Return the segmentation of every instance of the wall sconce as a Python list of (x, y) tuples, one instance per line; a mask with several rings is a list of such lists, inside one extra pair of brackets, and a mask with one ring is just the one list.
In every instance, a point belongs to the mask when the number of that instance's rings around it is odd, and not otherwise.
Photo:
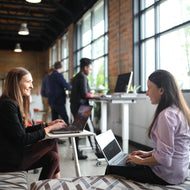
[(19, 35), (29, 35), (29, 31), (27, 27), (27, 24), (26, 23), (22, 23), (18, 32)]
[(20, 44), (21, 43), (17, 43), (15, 47), (14, 52), (22, 52), (22, 50)]
[(26, 0), (27, 2), (32, 3), (40, 3), (42, 1), (40, 0)]

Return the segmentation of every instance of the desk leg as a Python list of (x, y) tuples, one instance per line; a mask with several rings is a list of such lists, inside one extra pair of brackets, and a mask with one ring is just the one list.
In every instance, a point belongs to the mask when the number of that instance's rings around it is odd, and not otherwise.
[(122, 106), (122, 145), (123, 151), (124, 153), (128, 153), (128, 148), (129, 132), (129, 104), (127, 104), (123, 103)]
[(81, 176), (80, 168), (79, 164), (77, 151), (76, 146), (75, 137), (71, 137), (71, 140), (73, 151), (75, 164), (76, 176), (79, 177)]
[(107, 131), (107, 103), (105, 102), (101, 102), (101, 125), (100, 123), (101, 131), (102, 133)]
[[(90, 131), (90, 132), (94, 133), (94, 127), (90, 118), (87, 120), (87, 121)], [(92, 148), (95, 149), (96, 147), (95, 143), (94, 136), (90, 136), (90, 139), (92, 144)]]

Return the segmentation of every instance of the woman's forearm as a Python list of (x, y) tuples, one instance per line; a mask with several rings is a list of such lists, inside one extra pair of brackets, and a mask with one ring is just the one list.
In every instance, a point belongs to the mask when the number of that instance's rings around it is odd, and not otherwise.
[(151, 157), (152, 155), (152, 151), (150, 151), (149, 150), (148, 155), (147, 157)]
[(144, 158), (141, 160), (140, 165), (145, 165), (152, 166), (159, 165), (159, 164), (155, 158), (153, 157), (155, 156), (149, 156), (151, 157)]

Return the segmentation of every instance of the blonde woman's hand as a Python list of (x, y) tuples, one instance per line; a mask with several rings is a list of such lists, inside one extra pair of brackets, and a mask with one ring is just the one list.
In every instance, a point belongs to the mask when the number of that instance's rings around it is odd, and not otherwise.
[(59, 122), (66, 124), (64, 121), (65, 120), (59, 119), (57, 119), (55, 120), (47, 123), (48, 127), (49, 126)]
[(62, 120), (59, 121), (55, 120), (55, 121), (48, 123), (48, 127), (44, 128), (45, 132), (48, 133), (53, 130), (58, 130), (64, 128), (68, 127), (67, 126), (67, 124)]

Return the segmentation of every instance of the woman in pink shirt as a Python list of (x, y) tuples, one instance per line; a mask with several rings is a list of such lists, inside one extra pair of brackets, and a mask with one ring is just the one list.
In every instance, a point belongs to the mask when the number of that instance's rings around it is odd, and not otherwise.
[(184, 99), (181, 91), (175, 79), (172, 74), (167, 71), (163, 70), (157, 70), (149, 76), (147, 83), (148, 89), (146, 93), (149, 97), (152, 104), (156, 104), (158, 105), (155, 112), (153, 120), (148, 130), (148, 136), (152, 141), (155, 148), (151, 151), (147, 152), (139, 150), (132, 152), (130, 156), (128, 156), (126, 162), (132, 162), (136, 164), (135, 166), (128, 166), (124, 167), (116, 166), (108, 166), (105, 174), (115, 174), (120, 175), (133, 180), (146, 183), (161, 184), (178, 184), (183, 183), (188, 176), (189, 158), (190, 132), (190, 111)]

